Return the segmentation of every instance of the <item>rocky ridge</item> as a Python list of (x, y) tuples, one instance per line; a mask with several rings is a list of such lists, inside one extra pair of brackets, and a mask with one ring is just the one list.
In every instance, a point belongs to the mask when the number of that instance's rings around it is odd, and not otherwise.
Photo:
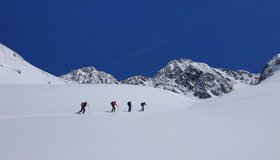
[(81, 84), (119, 84), (119, 82), (110, 74), (106, 73), (102, 71), (98, 71), (98, 70), (91, 66), (89, 67), (82, 67), (84, 68), (74, 70), (67, 74), (60, 76), (60, 78), (65, 79), (65, 80)]
[(134, 76), (122, 81), (118, 81), (110, 74), (96, 70), (94, 67), (87, 67), (80, 69), (75, 70), (66, 75), (60, 76), (63, 79), (81, 84), (115, 84), (134, 85), (138, 85), (150, 87), (159, 88), (192, 97), (196, 97), (200, 99), (204, 99), (223, 95), (230, 92), (236, 88), (248, 85), (253, 85), (257, 84), (259, 78), (259, 74), (254, 74), (247, 71), (241, 70), (235, 71), (223, 69), (219, 69), (211, 67), (204, 63), (197, 62), (187, 59), (181, 59), (177, 60), (174, 60), (170, 62), (156, 74), (153, 78), (141, 76)]

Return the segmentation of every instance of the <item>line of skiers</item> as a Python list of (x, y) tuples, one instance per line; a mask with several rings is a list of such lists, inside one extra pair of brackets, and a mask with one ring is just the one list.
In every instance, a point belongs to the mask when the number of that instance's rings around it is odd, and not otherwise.
[[(80, 111), (77, 112), (77, 114), (83, 113), (84, 114), (86, 110), (86, 106), (90, 106), (88, 104), (88, 102), (83, 102), (81, 103), (81, 107)], [(111, 101), (111, 105), (112, 107), (111, 112), (115, 112), (116, 111), (116, 107), (119, 107), (116, 102), (117, 101)], [(141, 106), (141, 110), (138, 111), (144, 112), (145, 108), (145, 106), (147, 106), (146, 102), (141, 102), (140, 104)], [(131, 112), (132, 110), (132, 104), (130, 100), (128, 103), (127, 101), (128, 108), (128, 112)]]

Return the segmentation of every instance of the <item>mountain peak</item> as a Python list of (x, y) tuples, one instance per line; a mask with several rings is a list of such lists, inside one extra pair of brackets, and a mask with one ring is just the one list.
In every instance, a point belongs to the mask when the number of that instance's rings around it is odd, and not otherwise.
[(98, 72), (98, 71), (95, 67), (91, 66), (87, 66), (89, 67), (84, 67), (80, 69), (81, 71), (89, 73), (90, 72)]
[(210, 67), (206, 64), (201, 62), (195, 62), (189, 59), (183, 58), (179, 58), (181, 59), (175, 60), (170, 61), (166, 67), (171, 66), (175, 67), (176, 66), (182, 68), (186, 68), (190, 66), (199, 67)]
[(272, 59), (279, 59), (280, 57), (280, 53), (279, 53), (275, 55)]
[(87, 67), (82, 67), (84, 68), (74, 70), (67, 74), (60, 76), (63, 79), (74, 82), (82, 84), (117, 84), (119, 83), (112, 75), (102, 71), (99, 71), (95, 68), (91, 66)]
[(172, 61), (168, 63), (168, 65), (163, 68), (158, 72), (157, 77), (163, 75), (161, 74), (166, 75), (166, 73), (171, 73), (167, 75), (170, 78), (174, 78), (174, 74), (175, 75), (185, 72), (187, 70), (192, 71), (196, 70), (196, 72), (199, 72), (204, 73), (208, 72), (212, 74), (217, 74), (214, 70), (213, 72), (213, 68), (212, 68), (206, 64), (201, 62), (195, 62), (189, 59), (183, 58), (176, 60), (172, 60)]
[(175, 59), (169, 62), (168, 64), (190, 64), (194, 62), (190, 59), (185, 58), (181, 58), (179, 59)]
[(25, 60), (18, 54), (4, 45), (0, 43), (0, 54), (1, 54), (0, 58), (0, 62), (3, 63), (10, 63), (15, 64), (19, 63), (23, 64), (23, 63)]
[(167, 64), (164, 68), (162, 68), (152, 80), (153, 87), (159, 88), (186, 95), (190, 96), (194, 96), (201, 99), (213, 97), (222, 95), (231, 92), (235, 88), (240, 87), (246, 85), (253, 85), (257, 82), (259, 75), (253, 74), (247, 71), (242, 70), (238, 71), (234, 71), (222, 69), (217, 69), (210, 66), (204, 63), (199, 62), (195, 62), (189, 59), (182, 58), (177, 60), (173, 60)]

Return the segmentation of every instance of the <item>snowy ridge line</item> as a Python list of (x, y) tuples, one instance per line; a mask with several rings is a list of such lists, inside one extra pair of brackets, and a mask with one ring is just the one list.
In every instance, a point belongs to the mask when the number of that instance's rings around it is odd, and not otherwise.
[(0, 64), (1, 70), (0, 74), (1, 78), (0, 80), (0, 84), (44, 84), (48, 85), (53, 84), (64, 84), (69, 83), (65, 80), (63, 80), (57, 77), (38, 68), (26, 61), (18, 54), (0, 43)]

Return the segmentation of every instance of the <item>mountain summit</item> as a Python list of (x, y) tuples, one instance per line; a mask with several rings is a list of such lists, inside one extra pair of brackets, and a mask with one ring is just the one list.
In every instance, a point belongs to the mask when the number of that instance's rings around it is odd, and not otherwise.
[[(201, 99), (209, 98), (222, 95), (231, 92), (235, 88), (246, 85), (253, 85), (257, 83), (258, 79), (258, 75), (250, 73), (246, 71), (241, 70), (237, 71), (233, 71), (224, 69), (219, 69), (213, 68), (204, 63), (197, 62), (187, 59), (180, 59), (178, 60), (174, 60), (168, 63), (168, 65), (163, 68), (152, 78), (141, 78), (140, 85), (144, 85), (167, 90), (177, 93), (200, 98)], [(133, 79), (129, 78), (121, 83), (130, 84), (137, 84), (134, 77)]]
[(105, 72), (96, 70), (94, 67), (90, 66), (91, 67), (82, 67), (84, 68), (74, 70), (67, 74), (60, 76), (63, 79), (81, 84), (116, 84), (120, 83), (110, 74), (106, 73)]
[(169, 90), (173, 91), (187, 95), (191, 94), (196, 97), (203, 99), (208, 98), (215, 96), (219, 96), (232, 91), (236, 86), (236, 88), (242, 85), (249, 85), (256, 84), (259, 75), (252, 74), (246, 71), (235, 71), (220, 69), (213, 68), (204, 63), (197, 62), (187, 59), (172, 60), (168, 65), (159, 71), (155, 78), (155, 87), (163, 88)]

